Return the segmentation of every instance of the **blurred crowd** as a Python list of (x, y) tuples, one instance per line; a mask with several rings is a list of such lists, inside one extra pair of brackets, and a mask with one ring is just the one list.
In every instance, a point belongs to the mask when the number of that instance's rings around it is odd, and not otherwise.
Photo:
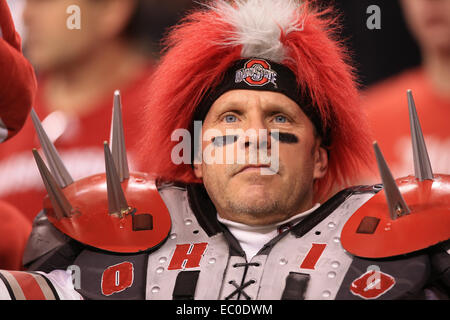
[[(413, 161), (406, 93), (411, 88), (429, 155), (433, 171), (437, 173), (450, 174), (450, 127), (448, 123), (450, 116), (450, 0), (400, 0), (407, 25), (419, 47), (421, 56), (421, 63), (370, 87), (362, 93), (363, 110), (367, 111), (373, 136), (378, 142), (389, 165), (394, 177), (403, 177), (413, 173), (414, 166)], [(380, 178), (377, 176), (368, 178), (365, 182), (379, 182)]]
[[(135, 126), (139, 118), (138, 108), (144, 103), (147, 84), (158, 61), (161, 38), (168, 27), (175, 24), (185, 11), (196, 5), (190, 0), (172, 0), (167, 2), (147, 0), (13, 0), (12, 5), (13, 13), (23, 37), (23, 52), (32, 64), (36, 72), (38, 85), (33, 107), (72, 177), (78, 179), (104, 171), (103, 141), (109, 139), (114, 90), (121, 90), (123, 115), (130, 170), (136, 169), (133, 160), (133, 144), (139, 133)], [(34, 219), (41, 209), (46, 192), (30, 150), (40, 147), (32, 122), (29, 117), (20, 132), (12, 139), (4, 142), (0, 149), (0, 199), (14, 207), (14, 214), (8, 214), (8, 220), (0, 218), (0, 237), (18, 245), (5, 244), (0, 247), (0, 268), (15, 269), (20, 267), (22, 254)], [(67, 28), (68, 19), (79, 20), (79, 28)], [(66, 9), (75, 7), (80, 10), (73, 12)], [(6, 258), (14, 255), (14, 259)]]
[[(17, 29), (23, 39), (23, 53), (33, 66), (37, 77), (37, 91), (32, 105), (73, 178), (78, 179), (104, 171), (103, 141), (108, 140), (114, 90), (121, 90), (124, 125), (130, 170), (139, 170), (133, 160), (133, 153), (137, 151), (139, 109), (145, 102), (147, 85), (157, 64), (163, 36), (168, 27), (173, 26), (187, 10), (198, 4), (190, 0), (156, 1), (152, 0), (9, 0)], [(447, 123), (450, 118), (450, 0), (401, 0), (401, 5), (409, 28), (420, 47), (422, 58), (421, 65), (378, 83), (362, 92), (362, 112), (368, 112), (374, 139), (378, 141), (395, 177), (409, 175), (413, 169), (410, 142), (406, 90), (412, 88), (433, 168), (437, 173), (450, 173), (450, 131)], [(0, 145), (0, 198), (8, 208), (0, 209), (0, 243), (6, 238), (17, 245), (6, 244), (0, 247), (0, 268), (17, 269), (21, 267), (21, 258), (34, 218), (42, 208), (42, 202), (46, 193), (31, 152), (32, 148), (40, 148), (31, 118), (27, 118), (20, 132)], [(67, 20), (71, 14), (66, 9), (74, 4), (80, 8), (80, 29), (67, 29)], [(381, 181), (376, 175), (363, 176), (362, 183), (372, 183)]]

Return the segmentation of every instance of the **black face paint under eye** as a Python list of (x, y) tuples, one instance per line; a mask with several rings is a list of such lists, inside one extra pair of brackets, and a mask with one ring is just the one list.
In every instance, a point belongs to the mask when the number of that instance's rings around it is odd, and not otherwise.
[[(240, 136), (234, 135), (228, 135), (224, 136), (220, 136), (214, 137), (211, 140), (215, 147), (220, 147), (237, 142), (239, 137)], [(288, 133), (278, 132), (278, 137), (275, 137), (275, 136), (271, 131), (270, 135), (276, 139), (278, 138), (279, 142), (291, 144), (298, 143), (299, 140), (297, 136), (293, 134)]]
[[(293, 134), (290, 133), (278, 132), (278, 140), (279, 142), (291, 144), (298, 143), (299, 140), (297, 136)], [(276, 135), (275, 135), (271, 132), (270, 134), (273, 138), (277, 139)]]
[(225, 135), (227, 136), (223, 136), (213, 137), (211, 140), (215, 147), (220, 147), (224, 146), (228, 144), (234, 143), (238, 140), (238, 136), (236, 135)]

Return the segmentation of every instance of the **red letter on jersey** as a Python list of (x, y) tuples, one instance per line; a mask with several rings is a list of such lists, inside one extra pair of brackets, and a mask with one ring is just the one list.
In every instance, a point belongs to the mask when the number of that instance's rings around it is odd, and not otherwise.
[(133, 264), (129, 262), (124, 262), (119, 264), (108, 267), (102, 274), (101, 285), (102, 294), (106, 296), (112, 295), (112, 294), (123, 291), (127, 288), (132, 286), (133, 282), (134, 274)]
[(177, 245), (169, 265), (168, 270), (172, 270), (198, 267), (203, 254), (205, 251), (208, 243), (198, 243), (194, 244), (185, 244)]
[(319, 244), (313, 243), (312, 246), (307, 255), (303, 261), (300, 267), (300, 268), (305, 269), (310, 269), (314, 270), (316, 264), (318, 260), (322, 254), (326, 246), (326, 244)]

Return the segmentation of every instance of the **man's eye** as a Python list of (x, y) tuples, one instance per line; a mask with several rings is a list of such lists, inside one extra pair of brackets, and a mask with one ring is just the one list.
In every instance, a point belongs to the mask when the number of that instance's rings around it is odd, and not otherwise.
[(236, 122), (237, 121), (237, 117), (234, 115), (228, 115), (224, 117), (225, 121), (225, 122), (230, 123)]
[(280, 123), (285, 123), (287, 122), (287, 118), (286, 117), (281, 115), (277, 115), (275, 118), (275, 122)]

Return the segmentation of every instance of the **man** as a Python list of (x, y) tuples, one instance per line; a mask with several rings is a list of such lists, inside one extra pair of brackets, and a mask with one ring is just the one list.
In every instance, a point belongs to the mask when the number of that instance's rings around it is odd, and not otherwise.
[[(434, 169), (442, 173), (450, 173), (450, 138), (447, 120), (450, 116), (450, 1), (446, 0), (430, 1), (422, 0), (400, 1), (407, 24), (419, 46), (422, 58), (422, 62), (420, 66), (406, 70), (369, 88), (363, 94), (363, 108), (367, 110), (372, 131), (375, 139), (383, 146), (385, 156), (395, 176), (405, 176), (411, 171), (413, 164), (410, 155), (408, 112), (405, 95), (407, 89), (413, 89), (415, 99), (428, 147), (430, 159)], [(365, 183), (378, 181), (378, 177), (369, 174)]]
[[(222, 299), (228, 300), (273, 299), (392, 299), (424, 297), (424, 288), (429, 286), (430, 257), (424, 252), (407, 254), (431, 246), (422, 244), (407, 253), (394, 242), (395, 254), (377, 255), (377, 259), (359, 258), (345, 251), (341, 245), (341, 231), (357, 210), (380, 190), (380, 186), (348, 188), (320, 204), (338, 186), (357, 173), (358, 167), (365, 159), (368, 142), (350, 67), (344, 63), (343, 49), (331, 39), (331, 21), (305, 3), (284, 0), (272, 1), (250, 0), (232, 2), (216, 1), (193, 13), (174, 29), (168, 39), (168, 50), (155, 73), (155, 80), (150, 87), (151, 99), (144, 115), (146, 121), (143, 156), (152, 175), (132, 174), (113, 156), (105, 143), (106, 177), (98, 176), (60, 188), (35, 151), (37, 163), (49, 192), (49, 200), (32, 236), (26, 258), (30, 269), (48, 273), (32, 274), (45, 284), (48, 297), (99, 299)], [(361, 220), (357, 231), (350, 232), (366, 238), (383, 234), (382, 220), (372, 216)], [(63, 270), (70, 266), (71, 271), (79, 267), (79, 287), (74, 290), (69, 276)], [(24, 275), (1, 272), (5, 284), (12, 289), (15, 281)], [(44, 239), (54, 245), (38, 246)], [(29, 291), (26, 285), (19, 283), (21, 290)], [(435, 291), (429, 291), (430, 298), (437, 297)], [(437, 255), (448, 254), (435, 248)], [(388, 213), (378, 209), (385, 219)], [(106, 183), (108, 198), (103, 191)], [(379, 242), (372, 245), (380, 250)]]

